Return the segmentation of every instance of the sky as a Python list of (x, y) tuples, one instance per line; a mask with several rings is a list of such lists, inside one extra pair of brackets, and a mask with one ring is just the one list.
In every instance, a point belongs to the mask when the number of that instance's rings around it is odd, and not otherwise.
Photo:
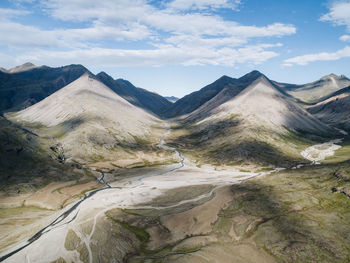
[(199, 89), (224, 75), (239, 77), (255, 69), (260, 71), (273, 80), (298, 84), (310, 82), (330, 73), (350, 75), (350, 0), (329, 1), (315, 0), (120, 0), (0, 0), (0, 67), (9, 68), (28, 62), (55, 67), (71, 64), (82, 64), (95, 74), (104, 71), (113, 77), (127, 79), (135, 85), (165, 96), (175, 96), (180, 97)]

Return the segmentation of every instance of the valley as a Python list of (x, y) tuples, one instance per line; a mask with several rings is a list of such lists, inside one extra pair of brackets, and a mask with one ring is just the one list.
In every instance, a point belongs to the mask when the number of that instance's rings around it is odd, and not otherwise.
[[(125, 80), (115, 80), (103, 72), (95, 75), (87, 70), (67, 84), (28, 107), (23, 107), (23, 101), (34, 101), (30, 94), (7, 108), (0, 119), (0, 161), (1, 165), (0, 214), (0, 262), (229, 262), (346, 262), (350, 259), (349, 238), (350, 155), (348, 131), (345, 119), (338, 110), (339, 123), (328, 121), (326, 108), (318, 108), (323, 103), (330, 107), (331, 98), (341, 93), (348, 82), (346, 77), (329, 76), (303, 87), (272, 81), (256, 70), (237, 79), (225, 76), (194, 93), (173, 102), (165, 102), (163, 97), (135, 87)], [(39, 74), (44, 69), (46, 74), (58, 70), (26, 64), (14, 71), (1, 72), (15, 78), (14, 74)], [(318, 97), (309, 97), (308, 90)], [(71, 72), (69, 65), (64, 69)]]
[[(278, 168), (264, 172), (246, 172), (223, 169), (219, 170), (209, 166), (199, 168), (189, 161), (184, 159), (181, 154), (174, 148), (164, 145), (166, 138), (161, 138), (159, 146), (175, 152), (179, 159), (178, 163), (167, 167), (162, 167), (156, 171), (152, 170), (140, 172), (133, 176), (125, 176), (109, 183), (104, 183), (102, 176), (96, 179), (106, 186), (97, 190), (89, 191), (83, 198), (54, 214), (55, 218), (53, 222), (43, 228), (18, 247), (13, 248), (15, 253), (11, 252), (0, 259), (4, 260), (9, 257), (8, 263), (28, 260), (40, 262), (43, 252), (46, 256), (45, 260), (54, 261), (57, 254), (57, 246), (53, 243), (64, 244), (59, 253), (63, 257), (71, 258), (77, 260), (67, 247), (65, 243), (70, 242), (71, 234), (81, 238), (86, 238), (86, 233), (84, 233), (82, 227), (90, 224), (91, 231), (88, 236), (88, 240), (84, 242), (88, 255), (84, 262), (94, 262), (91, 248), (93, 244), (92, 238), (97, 223), (101, 220), (108, 220), (108, 213), (115, 215), (116, 210), (134, 211), (148, 216), (154, 214), (165, 215), (170, 212), (173, 216), (175, 211), (181, 211), (189, 207), (207, 206), (218, 194), (229, 202), (227, 195), (233, 195), (226, 187), (246, 182), (250, 184), (251, 179), (261, 180), (260, 177), (267, 177), (275, 172), (280, 173), (286, 168)], [(190, 255), (194, 253), (201, 253), (199, 249), (186, 252), (179, 252), (155, 253), (154, 259)], [(323, 150), (328, 152), (334, 145), (329, 142)], [(190, 245), (193, 238), (184, 238), (180, 244), (187, 241)], [(165, 133), (168, 137), (171, 129), (167, 128)], [(206, 237), (200, 243), (213, 239)], [(227, 204), (223, 203), (221, 208), (226, 208)], [(48, 247), (54, 248), (51, 253)], [(92, 210), (94, 215), (90, 219)], [(78, 258), (82, 260), (82, 253)], [(155, 239), (151, 242), (160, 242)], [(145, 257), (153, 259), (150, 255)], [(204, 225), (209, 223), (203, 221)], [(116, 212), (119, 214), (124, 212)]]

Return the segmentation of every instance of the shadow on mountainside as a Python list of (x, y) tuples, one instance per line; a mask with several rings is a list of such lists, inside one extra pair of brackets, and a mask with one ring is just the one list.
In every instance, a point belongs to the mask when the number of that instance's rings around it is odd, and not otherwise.
[[(350, 248), (349, 199), (344, 195), (332, 193), (332, 188), (343, 183), (336, 179), (333, 175), (338, 166), (330, 166), (308, 167), (299, 170), (285, 171), (279, 174), (273, 174), (255, 181), (231, 186), (232, 191), (236, 196), (229, 208), (222, 211), (222, 217), (234, 219), (240, 217), (248, 218), (243, 223), (234, 225), (236, 235), (241, 237), (242, 241), (251, 237), (257, 244), (283, 262), (344, 262), (350, 260)], [(349, 168), (349, 162), (343, 164)]]
[[(305, 161), (296, 150), (293, 155), (282, 151), (283, 146), (294, 143), (304, 143), (305, 138), (297, 133), (290, 133), (283, 135), (273, 132), (266, 131), (262, 128), (248, 129), (244, 128), (240, 125), (242, 121), (234, 116), (230, 119), (208, 124), (203, 124), (192, 126), (188, 124), (174, 128), (174, 133), (182, 129), (187, 131), (186, 134), (178, 136), (171, 142), (178, 147), (182, 151), (189, 154), (202, 161), (220, 165), (221, 164), (238, 165), (244, 163), (251, 163), (259, 165), (272, 165), (280, 167), (290, 167)], [(274, 145), (265, 140), (266, 136), (271, 137), (276, 144)]]
[(0, 191), (4, 191), (8, 193), (22, 193), (36, 189), (54, 181), (60, 181), (77, 180), (80, 176), (73, 172), (73, 167), (68, 165), (59, 163), (58, 160), (51, 158), (54, 153), (50, 148), (53, 142), (51, 140), (42, 138), (2, 117), (0, 117)]

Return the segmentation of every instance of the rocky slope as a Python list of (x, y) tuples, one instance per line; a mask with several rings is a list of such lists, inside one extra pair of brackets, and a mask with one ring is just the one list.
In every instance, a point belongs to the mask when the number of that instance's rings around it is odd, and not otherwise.
[(333, 130), (315, 118), (291, 99), (283, 94), (265, 77), (262, 76), (237, 95), (233, 96), (229, 91), (224, 90), (211, 100), (189, 115), (186, 120), (192, 121), (221, 120), (226, 119), (233, 114), (238, 115), (245, 122), (249, 123), (253, 126), (264, 126), (273, 129), (280, 129), (284, 128), (289, 130), (298, 131), (302, 131), (315, 134), (326, 134)]
[(158, 119), (142, 109), (131, 104), (91, 75), (87, 73), (80, 78), (36, 104), (28, 108), (17, 113), (6, 116), (17, 121), (41, 134), (49, 134), (53, 136), (62, 143), (66, 155), (68, 160), (74, 160), (82, 163), (89, 162), (97, 162), (107, 160), (115, 160), (119, 162), (135, 154), (137, 151), (151, 143), (151, 134), (152, 126), (158, 124)]
[(324, 100), (309, 108), (308, 111), (323, 122), (333, 125), (345, 130), (350, 130), (350, 86), (336, 92), (330, 97)]
[(309, 83), (301, 85), (289, 84), (274, 82), (273, 83), (278, 86), (286, 90), (289, 94), (302, 101), (308, 103), (314, 103), (322, 100), (331, 94), (350, 85), (350, 80), (346, 76), (342, 75), (338, 76), (334, 74), (330, 74), (323, 77), (319, 80)]
[(183, 135), (178, 137), (174, 143), (187, 149), (194, 149), (188, 153), (201, 162), (226, 163), (238, 164), (237, 162), (261, 164), (286, 165), (304, 158), (300, 155), (300, 149), (312, 144), (312, 138), (316, 136), (322, 137), (335, 136), (342, 136), (339, 132), (320, 121), (297, 104), (293, 98), (285, 94), (275, 86), (264, 76), (260, 76), (252, 84), (247, 86), (238, 94), (233, 93), (228, 89), (224, 89), (218, 94), (182, 120), (182, 126), (185, 131)]
[[(165, 114), (165, 116), (170, 117), (174, 117), (188, 114), (201, 107), (202, 105), (207, 104), (206, 107), (214, 108), (218, 105), (223, 103), (237, 95), (243, 90), (251, 84), (257, 79), (262, 76), (265, 76), (260, 72), (255, 70), (237, 79), (228, 77), (229, 76), (223, 76), (211, 84), (206, 86), (200, 90), (192, 93), (180, 99), (173, 104)], [(216, 96), (216, 100), (215, 105), (209, 102)], [(282, 88), (280, 92), (284, 92)]]

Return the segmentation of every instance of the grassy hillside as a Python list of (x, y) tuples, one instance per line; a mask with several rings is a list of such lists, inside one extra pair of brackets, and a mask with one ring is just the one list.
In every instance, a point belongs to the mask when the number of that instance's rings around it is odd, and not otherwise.
[[(127, 242), (123, 254), (117, 254), (129, 262), (207, 262), (202, 259), (225, 262), (347, 262), (350, 258), (350, 240), (348, 234), (350, 230), (350, 202), (347, 196), (350, 192), (350, 162), (346, 161), (340, 163), (305, 167), (298, 170), (288, 170), (254, 179), (243, 183), (220, 188), (208, 199), (204, 199), (170, 209), (141, 209), (125, 210), (115, 209), (108, 212), (106, 225), (113, 226), (112, 242)], [(186, 199), (208, 191), (208, 185), (190, 187), (173, 189), (151, 202), (155, 206), (171, 205), (173, 198), (177, 200)], [(95, 235), (95, 240), (100, 246), (100, 255), (111, 255), (106, 239)], [(131, 239), (124, 239), (125, 235)], [(169, 199), (168, 194), (174, 197)]]

